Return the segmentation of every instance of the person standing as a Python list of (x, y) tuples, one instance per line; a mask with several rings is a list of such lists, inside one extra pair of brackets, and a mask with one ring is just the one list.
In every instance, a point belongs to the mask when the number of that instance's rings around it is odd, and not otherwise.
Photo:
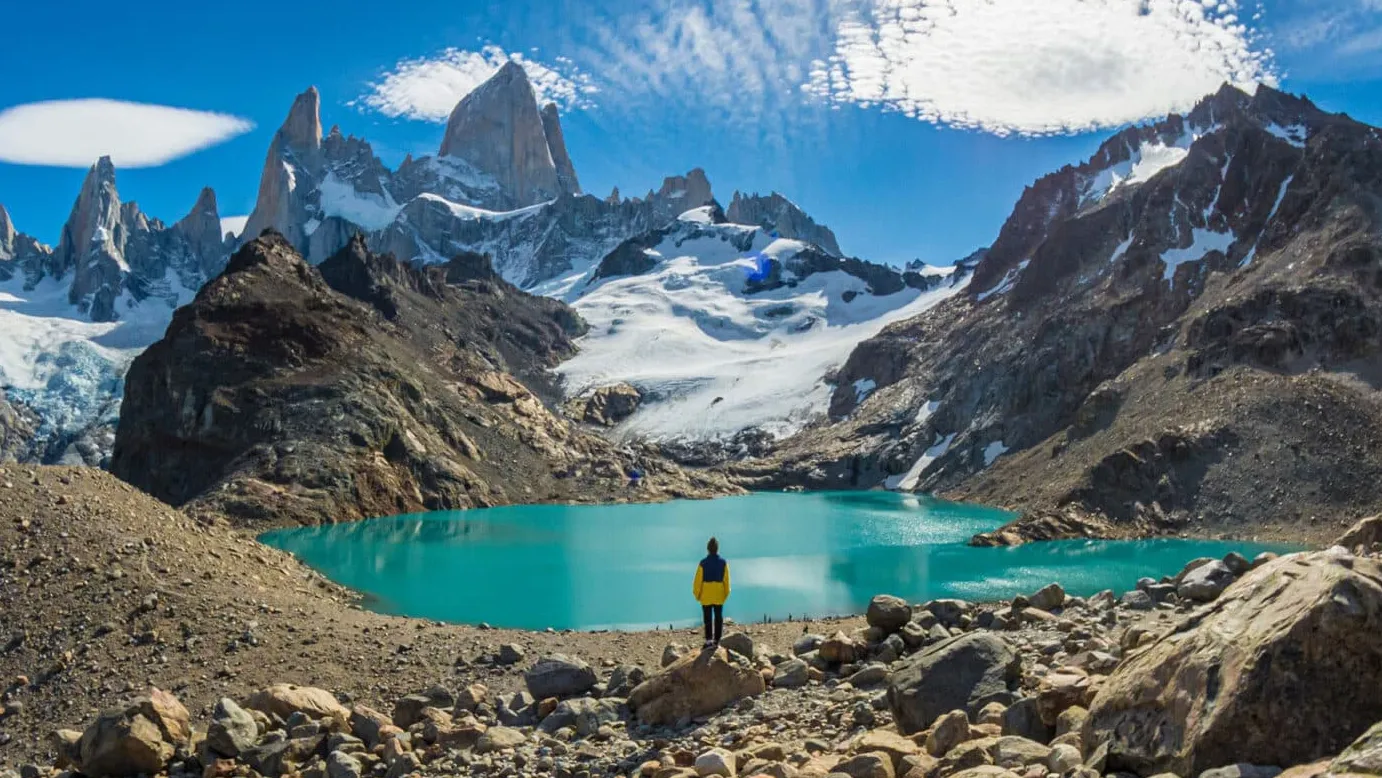
[(717, 539), (712, 537), (707, 544), (708, 555), (699, 563), (696, 571), (693, 588), (696, 599), (702, 606), (705, 640), (703, 649), (710, 649), (718, 646), (722, 636), (723, 626), (723, 606), (730, 593), (730, 576), (729, 565), (719, 554), (719, 545)]

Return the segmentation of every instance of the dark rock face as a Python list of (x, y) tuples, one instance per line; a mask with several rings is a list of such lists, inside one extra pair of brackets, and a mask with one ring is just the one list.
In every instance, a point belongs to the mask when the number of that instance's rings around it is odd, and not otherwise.
[(726, 212), (728, 220), (735, 223), (757, 225), (767, 230), (777, 232), (781, 237), (801, 240), (816, 245), (829, 254), (838, 257), (843, 255), (835, 235), (828, 227), (818, 224), (800, 208), (775, 191), (768, 196), (744, 195), (736, 190)]
[[(622, 451), (552, 415), (539, 398), (543, 371), (569, 354), (582, 325), (569, 309), (554, 300), (532, 297), (494, 277), (474, 257), (422, 270), (371, 253), (358, 237), (317, 269), (306, 263), (283, 237), (270, 234), (239, 249), (222, 275), (205, 286), (192, 304), (178, 311), (165, 336), (137, 359), (129, 372), (111, 468), (115, 474), (172, 504), (214, 511), (241, 521), (320, 523), (415, 511), (548, 499), (627, 500), (627, 472), (635, 467), (646, 474), (639, 497), (707, 493), (725, 484), (686, 473), (640, 450)], [(514, 377), (533, 376), (533, 390)]]
[[(1382, 348), (1382, 224), (1374, 204), (1382, 193), (1382, 139), (1372, 127), (1321, 112), (1307, 101), (1264, 88), (1253, 97), (1226, 87), (1186, 115), (1116, 134), (1088, 163), (1059, 171), (1028, 187), (991, 248), (979, 260), (966, 294), (860, 344), (837, 376), (829, 427), (807, 431), (781, 445), (775, 457), (735, 468), (744, 483), (768, 486), (894, 486), (1016, 506), (1038, 514), (1071, 510), (1118, 535), (1184, 530), (1197, 520), (1216, 526), (1250, 516), (1297, 536), (1312, 513), (1358, 516), (1382, 503), (1382, 457), (1366, 442), (1382, 433), (1382, 416), (1374, 397), (1382, 381), (1367, 364)], [(1154, 147), (1179, 162), (1148, 172), (1146, 151)], [(863, 379), (878, 387), (862, 403), (852, 386)], [(1067, 525), (1079, 535), (1091, 525), (1082, 520)]]

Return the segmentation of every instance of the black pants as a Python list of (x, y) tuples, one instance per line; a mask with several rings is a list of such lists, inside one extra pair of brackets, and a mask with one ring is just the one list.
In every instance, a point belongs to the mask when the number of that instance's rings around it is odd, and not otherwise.
[(705, 637), (707, 641), (713, 641), (717, 643), (721, 640), (723, 629), (723, 605), (702, 605)]

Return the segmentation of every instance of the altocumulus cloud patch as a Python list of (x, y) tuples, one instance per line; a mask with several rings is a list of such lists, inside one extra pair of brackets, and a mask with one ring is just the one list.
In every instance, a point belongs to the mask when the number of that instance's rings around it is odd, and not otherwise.
[(254, 127), (253, 122), (231, 115), (166, 106), (97, 98), (37, 102), (15, 106), (0, 112), (0, 161), (22, 164), (74, 167), (87, 167), (104, 155), (110, 156), (116, 165), (128, 168), (157, 166), (247, 132)]
[(804, 90), (830, 101), (899, 110), (922, 120), (1002, 134), (1054, 134), (1114, 126), (1186, 109), (1225, 82), (1252, 90), (1260, 83), (1275, 84), (1269, 53), (1255, 49), (1253, 32), (1241, 18), (1237, 0), (881, 0), (847, 14), (836, 26), (832, 54), (814, 62)]
[(554, 102), (565, 109), (587, 107), (597, 90), (589, 76), (578, 69), (569, 59), (558, 57), (549, 65), (515, 53), (507, 53), (500, 46), (488, 45), (477, 51), (449, 48), (434, 56), (399, 61), (376, 81), (370, 84), (368, 92), (349, 104), (358, 107), (373, 110), (390, 117), (439, 122), (445, 121), (457, 103), (496, 72), (502, 65), (511, 60), (523, 67), (541, 103)]

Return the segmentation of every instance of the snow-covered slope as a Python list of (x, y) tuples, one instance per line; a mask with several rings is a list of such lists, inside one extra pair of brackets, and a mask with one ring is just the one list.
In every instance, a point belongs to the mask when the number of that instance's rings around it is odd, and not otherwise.
[(7, 452), (16, 459), (65, 464), (100, 464), (108, 456), (113, 440), (113, 426), (119, 411), (124, 375), (132, 359), (163, 334), (176, 307), (190, 302), (195, 292), (182, 286), (176, 274), (170, 270), (158, 295), (139, 300), (126, 290), (116, 302), (117, 321), (93, 322), (68, 301), (69, 285), (49, 278), (26, 290), (22, 274), (0, 284), (0, 383), (9, 402), (22, 404), (38, 418), (37, 428), (23, 451)]
[(574, 396), (621, 381), (643, 392), (642, 407), (615, 431), (620, 434), (655, 439), (723, 439), (753, 427), (777, 436), (790, 433), (825, 413), (833, 389), (828, 379), (859, 342), (878, 333), (888, 323), (910, 317), (963, 290), (968, 276), (925, 276), (852, 261), (841, 261), (802, 241), (784, 239), (755, 226), (716, 222), (714, 208), (699, 208), (682, 215), (677, 225), (658, 231), (642, 250), (651, 266), (646, 272), (611, 278), (591, 272), (590, 281), (573, 283), (567, 297), (590, 325), (590, 332), (579, 341), (580, 353), (558, 369)]

